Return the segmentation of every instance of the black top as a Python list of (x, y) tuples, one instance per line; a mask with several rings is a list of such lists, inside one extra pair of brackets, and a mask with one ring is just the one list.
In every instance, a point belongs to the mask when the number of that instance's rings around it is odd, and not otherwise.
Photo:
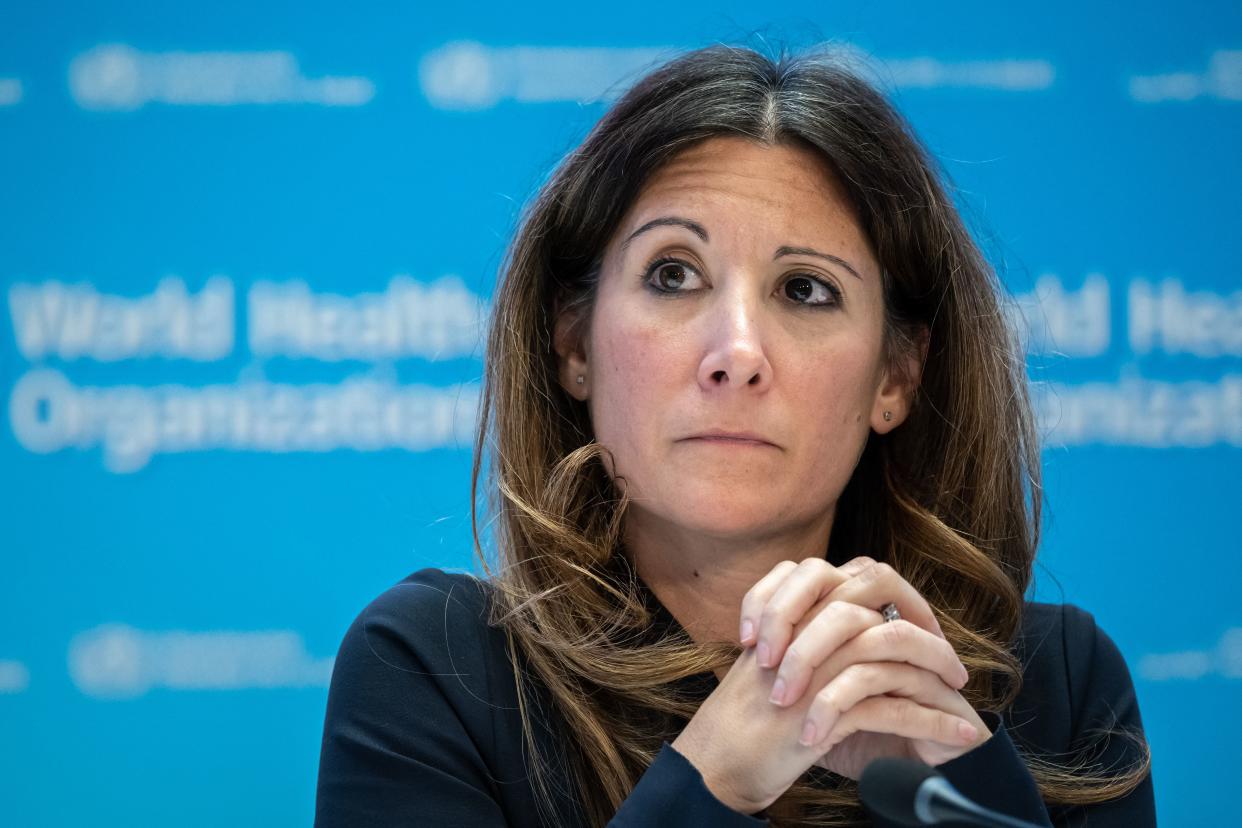
[[(557, 748), (558, 737), (537, 710), (529, 710), (557, 812), (552, 818), (541, 818), (526, 760), (513, 671), (505, 631), (487, 626), (488, 583), (472, 576), (426, 567), (388, 589), (359, 614), (344, 637), (334, 666), (327, 705), (318, 780), (315, 824), (318, 828), (423, 825), (481, 828), (581, 825), (575, 790)], [(1088, 613), (1072, 605), (1028, 603), (1014, 649), (1024, 666), (1024, 683), (1015, 704), (1001, 716), (979, 713), (994, 735), (978, 747), (936, 768), (964, 795), (988, 807), (1043, 825), (1144, 826), (1156, 824), (1151, 777), (1123, 798), (1096, 805), (1046, 808), (1014, 745), (1063, 763), (1072, 747), (1094, 727), (1142, 728), (1130, 674), (1118, 649)], [(768, 825), (767, 818), (736, 812), (713, 796), (692, 764), (666, 742), (611, 821), (610, 828), (711, 826), (725, 828)], [(1131, 760), (1127, 741), (1113, 736), (1098, 761), (1119, 770)], [(710, 671), (685, 681), (703, 699), (719, 682)], [(644, 595), (663, 628), (679, 625), (648, 589)], [(892, 825), (875, 815), (875, 826)]]

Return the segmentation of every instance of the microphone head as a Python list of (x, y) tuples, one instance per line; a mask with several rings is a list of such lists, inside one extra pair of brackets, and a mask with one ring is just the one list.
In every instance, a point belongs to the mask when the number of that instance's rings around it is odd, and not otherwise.
[(926, 825), (915, 813), (916, 794), (919, 788), (927, 779), (940, 776), (932, 767), (917, 761), (897, 758), (879, 758), (866, 765), (859, 781), (859, 795), (863, 803), (873, 811), (889, 820), (906, 825)]

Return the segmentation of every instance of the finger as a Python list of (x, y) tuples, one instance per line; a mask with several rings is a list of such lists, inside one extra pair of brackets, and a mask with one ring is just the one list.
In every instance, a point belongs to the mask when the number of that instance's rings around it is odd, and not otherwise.
[(890, 565), (880, 562), (861, 570), (853, 577), (836, 587), (827, 597), (831, 600), (842, 600), (877, 609), (890, 602), (894, 603), (903, 618), (943, 639), (944, 635), (931, 607), (921, 594), (894, 570)]
[[(837, 568), (837, 572), (848, 577), (852, 577), (864, 569), (876, 563), (872, 558), (864, 556), (859, 556), (848, 561)], [(797, 637), (800, 632), (831, 602), (826, 594), (811, 607), (795, 625), (793, 638)]]
[(755, 642), (755, 629), (762, 610), (769, 600), (771, 596), (785, 579), (798, 566), (795, 562), (787, 560), (779, 563), (766, 575), (753, 585), (743, 598), (741, 610), (739, 639), (744, 648)]
[(838, 567), (838, 571), (845, 574), (849, 577), (853, 577), (863, 570), (877, 563), (875, 560), (867, 556), (858, 556), (851, 559)]
[(822, 685), (854, 663), (879, 662), (901, 662), (937, 674), (945, 684), (957, 690), (965, 686), (969, 679), (968, 672), (949, 643), (904, 620), (885, 623), (877, 612), (843, 602), (833, 602), (796, 636), (787, 649), (773, 684), (772, 701), (782, 707), (797, 703), (815, 676)]
[(905, 663), (935, 674), (949, 687), (959, 691), (969, 681), (969, 675), (953, 647), (945, 639), (937, 637), (905, 620), (876, 624), (864, 630), (835, 650), (823, 661), (824, 675), (821, 681), (829, 680), (854, 663), (879, 662)]
[(978, 738), (977, 728), (964, 718), (919, 704), (910, 699), (887, 696), (874, 696), (861, 701), (840, 717), (835, 727), (815, 749), (827, 753), (853, 734), (861, 731), (890, 734), (914, 740), (923, 740), (945, 745), (959, 747), (973, 744)]
[(963, 699), (933, 673), (901, 663), (863, 663), (849, 666), (817, 693), (804, 719), (804, 727), (810, 724), (817, 747), (829, 748), (858, 730), (891, 733), (909, 738), (925, 739), (951, 744), (962, 744), (965, 737), (958, 723), (971, 723), (948, 711), (966, 704)]
[[(870, 628), (884, 624), (882, 616), (877, 612), (849, 602), (833, 601), (814, 614), (806, 624), (800, 624), (782, 658), (774, 683), (770, 700), (781, 706), (789, 706), (802, 697), (818, 668), (838, 650)], [(847, 665), (842, 665), (833, 673), (820, 677), (820, 687)]]
[(809, 558), (800, 562), (785, 578), (762, 608), (756, 629), (758, 663), (760, 667), (771, 667), (779, 664), (785, 648), (792, 637), (795, 624), (801, 620), (810, 608), (822, 598), (844, 583), (848, 582), (848, 576), (841, 574), (838, 569), (821, 558)]

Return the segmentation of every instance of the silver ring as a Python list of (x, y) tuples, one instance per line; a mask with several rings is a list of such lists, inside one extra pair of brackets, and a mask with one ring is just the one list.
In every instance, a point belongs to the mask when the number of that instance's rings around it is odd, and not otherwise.
[(901, 619), (901, 616), (894, 602), (889, 602), (883, 606), (880, 610), (884, 618), (885, 623)]

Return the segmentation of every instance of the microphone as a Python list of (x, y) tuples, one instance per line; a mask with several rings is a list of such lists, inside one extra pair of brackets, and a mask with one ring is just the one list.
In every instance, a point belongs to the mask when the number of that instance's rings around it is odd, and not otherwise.
[(881, 758), (868, 763), (859, 780), (859, 795), (865, 805), (887, 819), (905, 825), (933, 825), (949, 819), (985, 826), (1004, 826), (1008, 828), (1042, 828), (1034, 824), (982, 807), (963, 796), (939, 773), (929, 766), (917, 761), (894, 758)]

